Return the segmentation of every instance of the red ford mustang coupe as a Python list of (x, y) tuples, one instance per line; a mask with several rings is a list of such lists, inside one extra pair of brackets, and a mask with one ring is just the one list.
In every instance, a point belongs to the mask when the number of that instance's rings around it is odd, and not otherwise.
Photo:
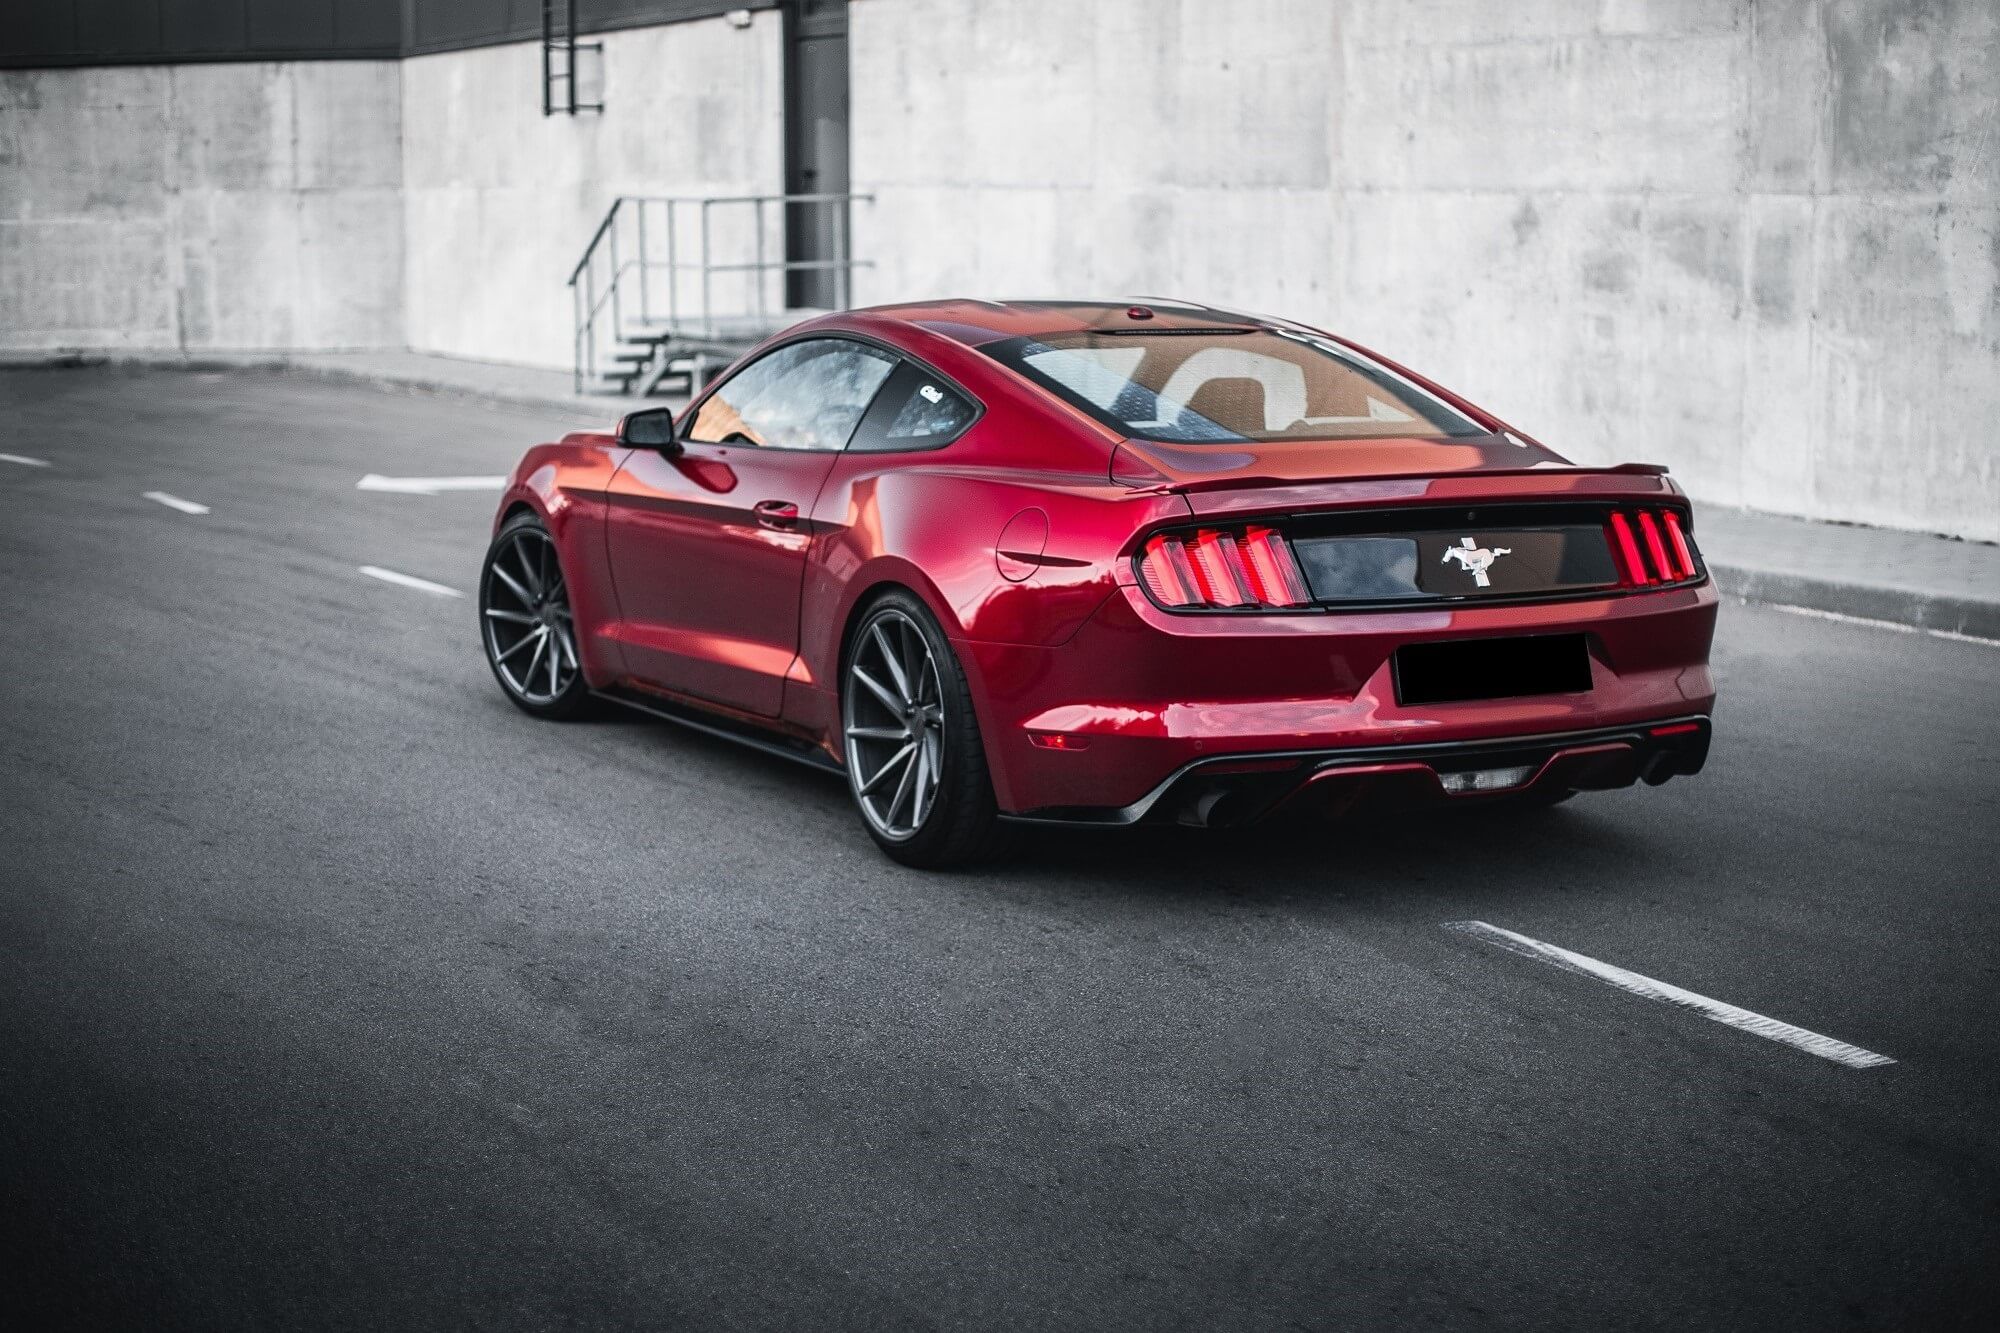
[(513, 702), (538, 717), (569, 717), (602, 697), (843, 772), (867, 829), (891, 857), (927, 867), (977, 858), (1007, 822), (1237, 824), (1278, 812), (1426, 802), (1535, 804), (1700, 770), (1715, 693), (1707, 661), (1717, 609), (1683, 493), (1655, 466), (1578, 467), (1441, 387), (1348, 341), (1293, 323), (1192, 305), (958, 300), (839, 313), (793, 328), (743, 359), (683, 412), (635, 411), (612, 434), (578, 433), (528, 451), (506, 488), (480, 587), (481, 636), (494, 673)]

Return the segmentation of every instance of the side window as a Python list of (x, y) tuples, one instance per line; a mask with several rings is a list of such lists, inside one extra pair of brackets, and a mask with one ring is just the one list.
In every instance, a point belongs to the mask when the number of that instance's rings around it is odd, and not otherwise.
[(948, 443), (964, 431), (978, 415), (978, 408), (962, 394), (919, 365), (905, 361), (890, 378), (849, 447), (851, 451), (889, 451), (934, 448)]
[(838, 450), (844, 447), (895, 364), (893, 357), (870, 346), (842, 339), (810, 339), (780, 347), (730, 376), (702, 405), (686, 437), (692, 441), (797, 450)]

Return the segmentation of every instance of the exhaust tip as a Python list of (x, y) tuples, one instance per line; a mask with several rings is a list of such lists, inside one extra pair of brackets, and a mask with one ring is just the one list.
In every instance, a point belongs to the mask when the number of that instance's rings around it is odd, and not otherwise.
[(1535, 765), (1519, 765), (1487, 769), (1469, 770), (1438, 773), (1439, 782), (1448, 794), (1458, 795), (1507, 790), (1524, 785), (1536, 771)]

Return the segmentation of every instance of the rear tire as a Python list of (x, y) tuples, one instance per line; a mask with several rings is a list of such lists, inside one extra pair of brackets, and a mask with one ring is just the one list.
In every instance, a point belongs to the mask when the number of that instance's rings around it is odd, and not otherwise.
[(897, 588), (874, 602), (856, 624), (842, 661), (843, 744), (851, 795), (872, 838), (891, 859), (916, 868), (939, 869), (973, 863), (997, 853), (1003, 834), (968, 682), (940, 627), (917, 597)]

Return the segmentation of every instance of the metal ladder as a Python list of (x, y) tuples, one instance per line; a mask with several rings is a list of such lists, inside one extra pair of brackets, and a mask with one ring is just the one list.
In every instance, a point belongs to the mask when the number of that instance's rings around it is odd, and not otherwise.
[[(853, 269), (869, 265), (851, 256), (849, 222), (852, 205), (873, 202), (870, 195), (840, 193), (698, 197), (620, 196), (614, 200), (569, 277), (575, 321), (575, 383), (577, 391), (646, 396), (665, 391), (698, 393), (711, 376), (771, 334), (825, 311), (786, 306), (787, 275), (806, 271), (831, 274), (832, 309), (846, 309), (851, 301)], [(787, 260), (786, 226), (813, 226), (831, 242), (829, 258)]]
[(579, 52), (602, 53), (602, 42), (578, 42), (577, 35), (576, 0), (542, 0), (542, 110), (545, 117), (560, 113), (575, 115), (581, 111), (603, 112), (603, 103), (580, 101), (577, 73)]

